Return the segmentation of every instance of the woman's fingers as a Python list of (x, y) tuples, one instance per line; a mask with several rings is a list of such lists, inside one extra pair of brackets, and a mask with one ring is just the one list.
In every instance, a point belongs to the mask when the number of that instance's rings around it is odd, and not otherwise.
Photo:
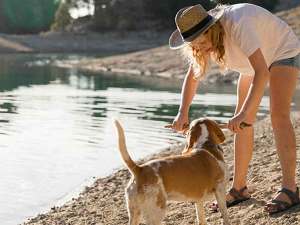
[(182, 131), (184, 129), (184, 125), (182, 123), (176, 122), (172, 124), (175, 126), (173, 126), (176, 131)]
[(228, 129), (235, 133), (237, 133), (239, 131), (237, 126), (238, 125), (234, 123), (230, 120), (228, 124)]
[(174, 121), (173, 120), (172, 129), (177, 131), (178, 127), (178, 123)]
[(180, 130), (178, 129), (179, 127), (180, 126), (176, 123), (172, 123), (174, 124), (168, 124), (163, 127), (165, 128), (177, 130)]
[(251, 127), (252, 125), (248, 123), (244, 122), (243, 121), (240, 125), (241, 130), (242, 129), (247, 127)]
[(240, 124), (238, 123), (235, 124), (235, 129), (236, 133), (240, 132), (241, 131)]
[(176, 130), (176, 131), (185, 133), (189, 128), (189, 124), (187, 123), (186, 123), (182, 125), (183, 124), (176, 122), (171, 123), (173, 124), (168, 124), (163, 127), (166, 128)]
[(230, 120), (227, 127), (228, 127), (229, 131), (230, 130), (235, 133), (237, 133), (243, 130), (244, 128), (251, 127), (252, 125), (245, 122), (237, 123), (232, 123)]

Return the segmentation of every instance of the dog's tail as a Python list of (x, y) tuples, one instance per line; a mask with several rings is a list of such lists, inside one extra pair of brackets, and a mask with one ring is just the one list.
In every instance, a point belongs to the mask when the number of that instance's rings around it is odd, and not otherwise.
[(133, 161), (128, 153), (126, 145), (125, 136), (124, 131), (121, 125), (118, 120), (114, 120), (114, 124), (117, 130), (118, 138), (118, 144), (120, 153), (123, 160), (132, 174), (135, 175), (139, 172), (140, 168), (137, 164)]

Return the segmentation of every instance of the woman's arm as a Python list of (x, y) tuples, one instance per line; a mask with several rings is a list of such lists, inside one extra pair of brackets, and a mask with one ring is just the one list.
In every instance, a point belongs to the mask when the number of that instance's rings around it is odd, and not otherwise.
[(181, 97), (181, 101), (178, 113), (173, 122), (172, 127), (174, 129), (177, 131), (182, 131), (185, 129), (185, 125), (189, 123), (189, 117), (188, 119), (189, 109), (191, 104), (194, 96), (196, 92), (198, 86), (199, 80), (195, 79), (193, 69), (191, 64), (186, 75), (182, 86)]
[(241, 131), (240, 125), (243, 121), (251, 125), (255, 120), (256, 114), (260, 103), (264, 93), (265, 87), (268, 82), (270, 78), (270, 73), (262, 53), (260, 49), (257, 49), (251, 56), (250, 54), (249, 60), (255, 72), (254, 76), (253, 81), (250, 87), (246, 98), (240, 112), (229, 121), (228, 126), (229, 129), (234, 132), (238, 132)]
[(242, 107), (241, 112), (245, 114), (251, 121), (252, 124), (255, 120), (255, 116), (262, 98), (263, 97), (265, 88), (270, 78), (270, 73), (263, 55), (260, 49), (257, 49), (249, 58), (249, 60), (255, 72), (254, 78), (251, 86), (250, 87), (248, 94)]
[(192, 65), (190, 65), (187, 73), (184, 80), (182, 88), (181, 97), (181, 103), (179, 108), (179, 112), (182, 113), (187, 114), (189, 113), (189, 109), (198, 86), (199, 81), (198, 80), (194, 78), (194, 74), (193, 70)]

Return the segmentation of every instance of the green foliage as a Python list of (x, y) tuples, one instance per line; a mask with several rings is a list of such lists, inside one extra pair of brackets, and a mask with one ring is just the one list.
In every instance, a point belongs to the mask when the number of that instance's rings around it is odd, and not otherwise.
[(55, 18), (54, 22), (51, 26), (51, 30), (54, 31), (61, 31), (65, 30), (67, 26), (71, 23), (72, 19), (69, 12), (70, 7), (70, 3), (69, 3), (62, 1), (61, 2), (55, 14)]
[(44, 30), (48, 30), (48, 29), (53, 21), (55, 13), (59, 4), (59, 0), (21, 0), (23, 1), (17, 0), (2, 0), (1, 4), (2, 14), (5, 19), (6, 23), (6, 28), (8, 32), (18, 32), (16, 33), (25, 32), (38, 32)]

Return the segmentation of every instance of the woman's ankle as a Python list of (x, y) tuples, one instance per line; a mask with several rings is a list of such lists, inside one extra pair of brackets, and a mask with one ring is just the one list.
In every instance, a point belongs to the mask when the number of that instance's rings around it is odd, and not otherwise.
[(247, 187), (247, 183), (245, 182), (235, 182), (235, 180), (232, 184), (232, 188), (235, 188), (236, 190), (240, 190), (246, 187)]
[(296, 192), (297, 188), (297, 186), (295, 182), (283, 182), (282, 184), (282, 188), (285, 188), (293, 192)]

